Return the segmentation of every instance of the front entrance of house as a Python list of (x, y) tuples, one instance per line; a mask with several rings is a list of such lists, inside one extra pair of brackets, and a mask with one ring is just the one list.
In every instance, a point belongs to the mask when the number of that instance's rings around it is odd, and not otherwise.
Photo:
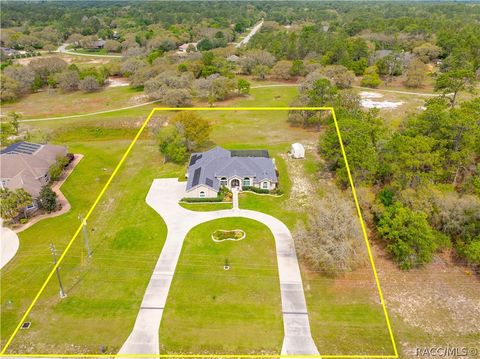
[(236, 188), (240, 187), (240, 181), (237, 179), (233, 179), (231, 182), (231, 186), (232, 188)]

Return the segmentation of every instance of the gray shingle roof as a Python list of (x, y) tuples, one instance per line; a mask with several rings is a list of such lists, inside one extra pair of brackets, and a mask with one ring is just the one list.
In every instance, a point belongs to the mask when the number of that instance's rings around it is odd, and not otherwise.
[(200, 185), (204, 185), (209, 187), (216, 191), (220, 190), (220, 182), (217, 178), (225, 177), (228, 178), (236, 176), (241, 178), (246, 177), (254, 177), (254, 183), (264, 180), (269, 180), (273, 182), (277, 182), (277, 177), (273, 161), (269, 158), (268, 151), (229, 151), (220, 147), (216, 147), (208, 151), (201, 153), (193, 153), (190, 158), (188, 172), (187, 191)]
[(49, 180), (48, 173), (50, 167), (56, 160), (57, 156), (64, 156), (68, 153), (66, 146), (48, 145), (44, 145), (27, 142), (20, 142), (11, 145), (1, 151), (0, 158), (0, 178), (4, 183), (4, 187), (11, 189), (23, 188), (34, 197), (38, 196), (42, 186), (46, 184)]

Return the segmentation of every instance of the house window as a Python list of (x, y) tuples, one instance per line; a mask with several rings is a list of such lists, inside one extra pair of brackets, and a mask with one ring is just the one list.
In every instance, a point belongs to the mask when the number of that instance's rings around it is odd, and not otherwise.
[(220, 185), (223, 186), (227, 186), (227, 178), (223, 177), (220, 179)]
[(250, 178), (244, 178), (243, 183), (243, 187), (247, 187), (251, 186)]
[(205, 198), (205, 192), (204, 191), (200, 191), (199, 196), (201, 198)]
[(269, 189), (269, 183), (265, 181), (266, 182), (262, 182), (262, 189)]

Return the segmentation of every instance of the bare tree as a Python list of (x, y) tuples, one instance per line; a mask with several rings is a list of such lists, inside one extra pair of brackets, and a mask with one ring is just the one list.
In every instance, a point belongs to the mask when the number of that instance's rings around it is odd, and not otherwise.
[(59, 88), (64, 92), (73, 91), (78, 89), (79, 83), (79, 77), (78, 72), (71, 70), (66, 70), (56, 75), (56, 80)]
[(311, 210), (306, 227), (300, 226), (294, 235), (298, 253), (313, 270), (321, 271), (328, 275), (335, 275), (350, 271), (364, 263), (366, 259), (365, 245), (362, 239), (358, 217), (349, 200), (334, 190), (317, 202)]
[(97, 80), (94, 76), (87, 76), (82, 80), (80, 81), (79, 85), (79, 89), (85, 92), (92, 92), (96, 91), (100, 88), (99, 84)]

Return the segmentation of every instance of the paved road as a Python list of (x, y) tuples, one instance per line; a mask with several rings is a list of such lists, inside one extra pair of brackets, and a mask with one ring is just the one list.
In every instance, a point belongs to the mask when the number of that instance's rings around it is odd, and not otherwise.
[[(391, 93), (411, 95), (418, 96), (432, 97), (433, 96), (439, 96), (442, 94), (436, 93), (421, 93), (409, 91), (396, 90), (392, 90), (379, 88), (373, 88), (358, 86), (352, 86), (352, 88), (362, 89), (362, 90), (374, 92), (386, 92)], [(267, 85), (260, 85), (252, 86), (251, 89), (265, 88), (284, 87), (297, 87), (301, 84), (271, 84)], [(450, 95), (452, 94), (448, 94), (446, 95)]]
[(176, 179), (157, 179), (153, 183), (145, 201), (161, 215), (167, 225), (168, 231), (167, 238), (147, 288), (132, 332), (120, 350), (119, 354), (159, 354), (159, 332), (160, 324), (175, 270), (181, 251), (184, 239), (189, 231), (198, 224), (220, 218), (233, 217), (243, 217), (252, 219), (263, 223), (269, 227), (273, 234), (275, 239), (281, 294), (282, 309), (284, 325), (284, 341), (280, 352), (285, 355), (318, 355), (318, 351), (311, 336), (307, 309), (301, 276), (291, 233), (284, 223), (269, 215), (254, 211), (238, 209), (224, 210), (208, 212), (195, 212), (187, 210), (178, 205), (178, 201), (184, 196), (185, 183), (180, 182)]
[[(352, 88), (362, 89), (367, 91), (380, 92), (386, 92), (391, 93), (402, 94), (420, 96), (430, 97), (435, 96), (441, 96), (441, 94), (437, 93), (421, 93), (408, 91), (398, 90), (393, 90), (377, 88), (373, 88), (358, 86), (352, 86)], [(450, 95), (452, 94), (448, 94), (446, 95)]]
[[(81, 117), (86, 117), (95, 115), (108, 113), (125, 110), (148, 105), (156, 103), (161, 100), (157, 100), (139, 104), (115, 109), (83, 114), (72, 115), (56, 117), (38, 118), (21, 120), (18, 122), (35, 122), (50, 121), (66, 119)], [(424, 96), (428, 97), (435, 96), (439, 96), (439, 94), (427, 93), (419, 93), (413, 92), (392, 90), (382, 89), (373, 89), (364, 87), (356, 86), (352, 86), (355, 88), (378, 92), (387, 92), (403, 94)], [(298, 87), (300, 84), (272, 84), (268, 85), (262, 85), (252, 86), (251, 89), (267, 88), (284, 87)]]
[(16, 233), (12, 230), (3, 226), (3, 222), (0, 218), (0, 251), (1, 249), (0, 258), (0, 269), (2, 268), (14, 257), (18, 250), (19, 246), (19, 239)]
[(61, 53), (65, 53), (67, 54), (80, 56), (95, 57), (118, 58), (122, 58), (122, 55), (107, 55), (93, 54), (89, 54), (81, 53), (73, 51), (67, 50), (66, 47), (70, 44), (65, 43), (58, 47), (57, 52)]
[(20, 120), (19, 122), (23, 123), (26, 122), (36, 122), (49, 121), (65, 119), (90, 116), (114, 112), (140, 107), (156, 103), (160, 101), (161, 100), (156, 100), (148, 102), (147, 102), (135, 105), (119, 108), (110, 110), (106, 110), (97, 112), (83, 114), (64, 116), (57, 117), (39, 118)]

